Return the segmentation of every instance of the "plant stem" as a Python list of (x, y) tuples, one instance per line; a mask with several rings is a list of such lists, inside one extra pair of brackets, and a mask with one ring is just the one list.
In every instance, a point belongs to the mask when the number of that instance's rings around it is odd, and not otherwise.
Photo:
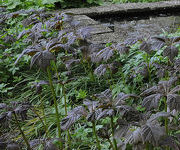
[(96, 133), (96, 126), (95, 121), (92, 121), (93, 128), (93, 132), (96, 139), (97, 146), (98, 150), (101, 150), (100, 141), (99, 143), (98, 137)]
[(37, 113), (35, 109), (32, 109), (33, 112), (37, 115), (41, 122), (44, 128), (45, 133), (46, 137), (48, 137), (48, 133), (46, 125), (43, 121), (39, 114)]
[[(168, 136), (168, 118), (165, 118), (165, 125), (166, 133)], [(165, 98), (164, 97), (165, 108), (165, 112), (167, 112), (167, 103)]]
[(112, 141), (111, 142), (110, 138), (108, 138), (108, 143), (109, 141), (110, 145), (112, 148), (114, 150), (114, 147)]
[[(40, 102), (41, 102), (41, 106), (40, 106), (42, 110), (44, 122), (42, 122), (44, 125), (45, 130), (47, 138), (48, 136), (47, 125), (46, 118), (45, 109), (43, 101), (41, 94), (39, 94)], [(40, 116), (39, 117), (41, 120)], [(36, 112), (35, 111), (35, 113), (36, 113)], [(37, 113), (37, 115), (38, 115), (38, 114)]]
[(89, 62), (90, 61), (87, 61), (88, 65), (88, 68), (90, 72), (90, 77), (92, 81), (95, 81), (94, 72), (93, 74), (92, 68)]
[[(65, 88), (64, 84), (61, 84), (62, 90), (62, 94), (64, 98), (65, 112), (66, 117), (67, 115), (67, 99), (66, 95)], [(58, 80), (59, 82), (60, 80), (60, 75), (58, 73), (57, 67), (54, 61), (53, 65), (54, 63), (54, 68), (56, 72)], [(69, 130), (67, 132), (68, 136), (67, 134), (68, 138), (68, 142), (70, 148), (71, 143), (71, 140)]]
[(147, 67), (149, 78), (149, 82), (151, 82), (151, 74), (150, 68), (149, 64), (150, 66), (149, 59), (149, 54), (147, 52), (146, 59)]
[(115, 149), (115, 150), (119, 150), (117, 148), (117, 143), (115, 138), (114, 137), (114, 127), (113, 116), (109, 117), (111, 118), (111, 122), (112, 134), (113, 141)]
[[(166, 134), (168, 135), (169, 130), (168, 127), (168, 118), (165, 118), (165, 126)], [(164, 98), (165, 108), (165, 112), (167, 112), (167, 109), (168, 105), (167, 107), (167, 102), (166, 98)], [(169, 150), (169, 147), (167, 145), (166, 150)]]
[(22, 129), (21, 128), (21, 127), (17, 118), (17, 116), (15, 112), (12, 114), (14, 114), (16, 123), (21, 134), (27, 146), (27, 150), (32, 150), (28, 141)]
[(150, 143), (146, 142), (146, 150), (149, 150), (149, 144)]
[[(65, 109), (65, 114), (67, 117), (67, 97), (66, 96), (64, 84), (62, 84), (62, 91), (64, 99)], [(68, 142), (69, 148), (71, 145), (71, 139), (69, 130), (67, 130)]]
[[(53, 98), (54, 102), (54, 104), (56, 115), (56, 120), (58, 131), (58, 136), (62, 141), (61, 132), (60, 122), (59, 115), (58, 106), (56, 98), (56, 96), (54, 88), (52, 81), (52, 77), (51, 74), (50, 69), (48, 66), (47, 70), (49, 81), (50, 86)], [(61, 141), (60, 143), (60, 149), (62, 150), (63, 149), (63, 145)]]

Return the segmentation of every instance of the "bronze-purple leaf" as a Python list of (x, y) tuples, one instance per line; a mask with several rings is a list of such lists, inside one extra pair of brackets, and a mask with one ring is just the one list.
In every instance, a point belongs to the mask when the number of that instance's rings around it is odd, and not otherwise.
[(74, 109), (69, 112), (68, 111), (68, 116), (62, 119), (61, 124), (61, 129), (63, 130), (67, 130), (77, 121), (83, 116), (86, 116), (87, 114), (87, 113), (84, 107), (82, 106), (77, 106), (79, 107), (75, 107)]
[(157, 109), (158, 107), (159, 102), (162, 96), (161, 94), (153, 94), (149, 96), (148, 96), (143, 99), (142, 106), (146, 108), (146, 110)]

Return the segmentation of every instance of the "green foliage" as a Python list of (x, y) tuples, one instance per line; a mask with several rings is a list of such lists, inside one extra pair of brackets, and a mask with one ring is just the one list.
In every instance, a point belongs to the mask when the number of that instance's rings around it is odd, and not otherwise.
[[(16, 146), (21, 142), (22, 148), (27, 149), (28, 143), (35, 149), (56, 149), (60, 145), (65, 149), (117, 149), (124, 148), (128, 149), (160, 148), (169, 147), (176, 150), (180, 145), (177, 141), (178, 137), (179, 115), (180, 108), (179, 103), (180, 79), (179, 74), (180, 70), (179, 66), (180, 46), (179, 30), (174, 34), (163, 36), (155, 36), (149, 39), (141, 39), (137, 38), (134, 43), (130, 38), (125, 42), (116, 44), (110, 43), (103, 45), (92, 44), (89, 40), (92, 29), (80, 27), (74, 16), (62, 13), (50, 14), (43, 10), (25, 10), (27, 11), (12, 13), (6, 12), (2, 14), (1, 34), (0, 41), (0, 80), (0, 109), (0, 133), (2, 133), (0, 139), (0, 148), (8, 147), (12, 146), (10, 141), (17, 141)], [(19, 3), (15, 8), (21, 7)], [(89, 4), (95, 1), (88, 1)], [(7, 15), (5, 20), (3, 15)]]
[(0, 5), (6, 6), (8, 10), (15, 10), (24, 9), (35, 8), (35, 9), (47, 7), (48, 8), (55, 8), (56, 4), (58, 6), (56, 7), (65, 8), (82, 7), (86, 7), (98, 5), (100, 5), (104, 2), (101, 0), (69, 0), (9, 0), (7, 1), (3, 1)]
[(77, 95), (76, 98), (79, 99), (83, 99), (87, 97), (87, 92), (85, 90), (79, 89), (81, 90), (77, 91)]

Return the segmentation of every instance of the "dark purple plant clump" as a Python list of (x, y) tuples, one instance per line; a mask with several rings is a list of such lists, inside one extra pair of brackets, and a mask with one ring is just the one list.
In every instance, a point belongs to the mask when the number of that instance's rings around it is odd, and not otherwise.
[(94, 29), (87, 27), (82, 27), (80, 22), (75, 19), (74, 14), (58, 13), (50, 13), (44, 10), (23, 10), (11, 13), (5, 12), (0, 15), (0, 55), (1, 59), (0, 63), (3, 73), (0, 70), (0, 75), (4, 75), (0, 80), (0, 93), (1, 97), (0, 110), (0, 149), (15, 150), (25, 149), (32, 150), (42, 149), (47, 150), (72, 149), (110, 149), (114, 150), (123, 149), (154, 149), (152, 148), (180, 150), (179, 135), (180, 87), (180, 37), (171, 35), (165, 36), (155, 36), (148, 38), (133, 38), (117, 44), (107, 43), (106, 45), (94, 44), (91, 40), (91, 34)]

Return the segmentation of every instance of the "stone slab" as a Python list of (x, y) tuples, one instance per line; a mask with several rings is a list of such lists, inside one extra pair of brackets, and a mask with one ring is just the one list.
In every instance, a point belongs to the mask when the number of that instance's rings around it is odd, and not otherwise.
[(88, 27), (92, 27), (93, 31), (92, 29), (91, 34), (96, 34), (109, 33), (114, 33), (112, 32), (114, 31), (109, 28), (100, 24), (98, 25), (93, 25)]
[(75, 14), (74, 19), (78, 21), (80, 21), (80, 26), (85, 27), (89, 26), (93, 28), (91, 41), (96, 44), (103, 43), (103, 44), (108, 43), (116, 43), (121, 42), (125, 39), (122, 39), (122, 34), (115, 32), (108, 27), (103, 25), (91, 18), (90, 17), (96, 18), (96, 17), (100, 16), (100, 17), (108, 15), (114, 16), (113, 15), (123, 14), (124, 15), (130, 13), (137, 13), (135, 12), (145, 13), (162, 10), (171, 10), (175, 9), (180, 11), (180, 1), (174, 1), (168, 1), (149, 3), (133, 3), (117, 4), (113, 4), (96, 7), (85, 8), (81, 8), (69, 9), (63, 10), (63, 12), (71, 13)]
[(103, 15), (110, 14), (115, 13), (113, 14), (128, 12), (140, 12), (151, 11), (165, 9), (165, 10), (171, 8), (179, 8), (180, 10), (180, 1), (161, 1), (163, 2), (146, 3), (135, 3), (117, 4), (112, 4), (108, 6), (107, 5), (103, 6), (95, 7), (85, 8), (67, 9), (62, 12), (67, 12), (74, 13), (76, 15), (82, 15), (93, 16), (100, 15), (105, 14)]
[(121, 36), (119, 34), (115, 33), (105, 33), (101, 34), (98, 34), (92, 35), (91, 39), (90, 39), (92, 43), (96, 44), (100, 44), (113, 43), (118, 43), (123, 42), (119, 39), (121, 39)]

